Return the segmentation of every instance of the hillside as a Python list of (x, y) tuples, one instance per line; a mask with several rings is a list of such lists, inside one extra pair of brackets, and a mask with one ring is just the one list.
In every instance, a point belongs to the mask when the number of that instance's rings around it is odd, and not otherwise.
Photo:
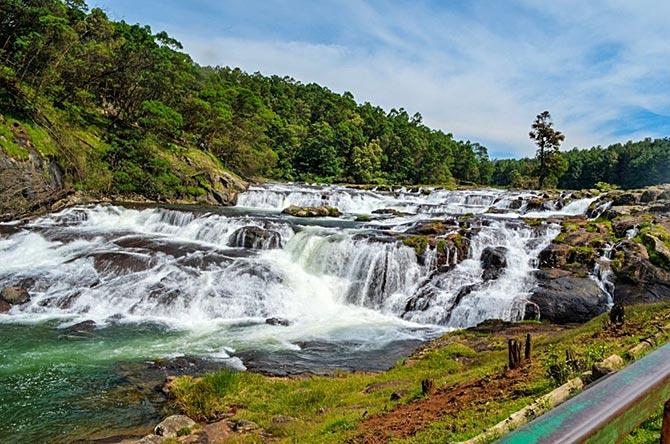
[[(163, 32), (156, 33), (146, 26), (110, 20), (100, 8), (89, 9), (84, 1), (47, 0), (39, 2), (12, 0), (0, 4), (0, 148), (5, 207), (0, 212), (10, 214), (42, 201), (57, 198), (63, 190), (77, 190), (92, 196), (122, 196), (155, 200), (197, 201), (228, 204), (242, 184), (231, 175), (297, 181), (390, 184), (488, 184), (528, 188), (537, 186), (537, 162), (533, 159), (491, 161), (484, 145), (456, 140), (451, 135), (425, 126), (419, 113), (411, 115), (402, 108), (387, 111), (369, 103), (358, 103), (350, 93), (338, 94), (316, 84), (304, 84), (290, 78), (250, 74), (228, 67), (201, 67), (182, 51), (181, 44)], [(662, 139), (563, 153), (559, 168), (547, 181), (547, 185), (574, 188), (591, 188), (599, 181), (630, 188), (670, 181), (670, 141)]]

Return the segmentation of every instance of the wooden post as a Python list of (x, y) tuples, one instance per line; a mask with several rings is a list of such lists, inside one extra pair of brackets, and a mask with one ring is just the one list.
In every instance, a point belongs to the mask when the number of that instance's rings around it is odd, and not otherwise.
[(514, 361), (513, 344), (512, 346), (513, 341), (512, 339), (508, 339), (508, 368), (510, 369), (514, 369)]
[(662, 425), (661, 431), (660, 444), (670, 444), (670, 400), (667, 400), (664, 406)]
[(526, 337), (525, 348), (524, 356), (525, 360), (530, 360), (531, 358), (532, 347), (531, 342), (531, 337), (530, 333), (527, 333)]
[(509, 366), (508, 364), (509, 369), (514, 369), (520, 366), (521, 360), (521, 348), (518, 340), (514, 339), (508, 339), (508, 356)]
[(429, 395), (432, 391), (433, 387), (433, 381), (429, 379), (422, 379), (421, 384), (422, 392), (423, 396)]

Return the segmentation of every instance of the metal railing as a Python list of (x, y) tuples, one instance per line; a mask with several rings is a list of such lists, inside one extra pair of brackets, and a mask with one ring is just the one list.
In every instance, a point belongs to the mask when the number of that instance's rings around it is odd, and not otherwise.
[(625, 368), (600, 380), (573, 398), (526, 425), (499, 440), (500, 444), (565, 443), (597, 443), (610, 444), (620, 442), (646, 419), (655, 414), (658, 408), (665, 403), (662, 431), (660, 440), (661, 444), (670, 444), (670, 343), (660, 348)]

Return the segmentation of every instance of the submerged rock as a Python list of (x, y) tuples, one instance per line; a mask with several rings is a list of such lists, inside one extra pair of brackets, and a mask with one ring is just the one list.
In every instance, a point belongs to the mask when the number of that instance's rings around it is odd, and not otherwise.
[(325, 206), (317, 207), (300, 207), (292, 205), (286, 208), (281, 213), (296, 217), (338, 217), (343, 214), (337, 208)]
[(497, 279), (503, 272), (507, 265), (507, 260), (506, 258), (507, 248), (499, 246), (497, 247), (486, 247), (481, 255), (480, 260), (483, 270), (482, 279), (486, 281)]
[(156, 435), (164, 437), (175, 437), (179, 431), (186, 428), (190, 428), (196, 425), (195, 421), (184, 415), (173, 415), (166, 418), (154, 428), (154, 432)]
[(76, 333), (89, 333), (96, 329), (97, 325), (95, 321), (91, 320), (86, 320), (73, 325), (64, 329), (64, 332), (69, 334)]
[[(595, 281), (586, 277), (580, 277), (563, 270), (554, 269), (550, 270), (541, 270), (536, 273), (538, 283), (529, 300), (538, 307), (540, 315), (540, 319), (559, 324), (572, 323), (583, 323), (607, 311), (608, 305), (607, 295), (603, 292)], [(527, 311), (526, 316), (530, 316)], [(537, 314), (533, 312), (533, 317)]]
[(266, 324), (276, 326), (288, 326), (290, 325), (290, 321), (286, 319), (274, 317), (270, 317), (272, 318), (267, 318), (265, 321)]

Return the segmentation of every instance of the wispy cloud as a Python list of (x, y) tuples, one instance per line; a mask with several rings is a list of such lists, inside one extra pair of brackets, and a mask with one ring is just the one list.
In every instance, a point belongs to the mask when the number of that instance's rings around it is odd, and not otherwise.
[(304, 82), (317, 82), (339, 92), (350, 91), (361, 101), (370, 101), (386, 108), (404, 107), (411, 112), (421, 111), (427, 124), (453, 133), (458, 138), (482, 141), (499, 155), (528, 155), (534, 151), (526, 135), (534, 115), (548, 108), (553, 114), (557, 127), (567, 133), (566, 146), (588, 146), (647, 136), (667, 136), (670, 125), (670, 29), (666, 23), (670, 13), (670, 3), (659, 1), (596, 0), (588, 2), (568, 0), (541, 3), (530, 0), (499, 1), (407, 2), (341, 0), (320, 2), (278, 0), (267, 2), (255, 2), (200, 0), (196, 3), (117, 0), (97, 0), (114, 16), (151, 23), (177, 36), (200, 64), (238, 66), (247, 71), (291, 76)]

